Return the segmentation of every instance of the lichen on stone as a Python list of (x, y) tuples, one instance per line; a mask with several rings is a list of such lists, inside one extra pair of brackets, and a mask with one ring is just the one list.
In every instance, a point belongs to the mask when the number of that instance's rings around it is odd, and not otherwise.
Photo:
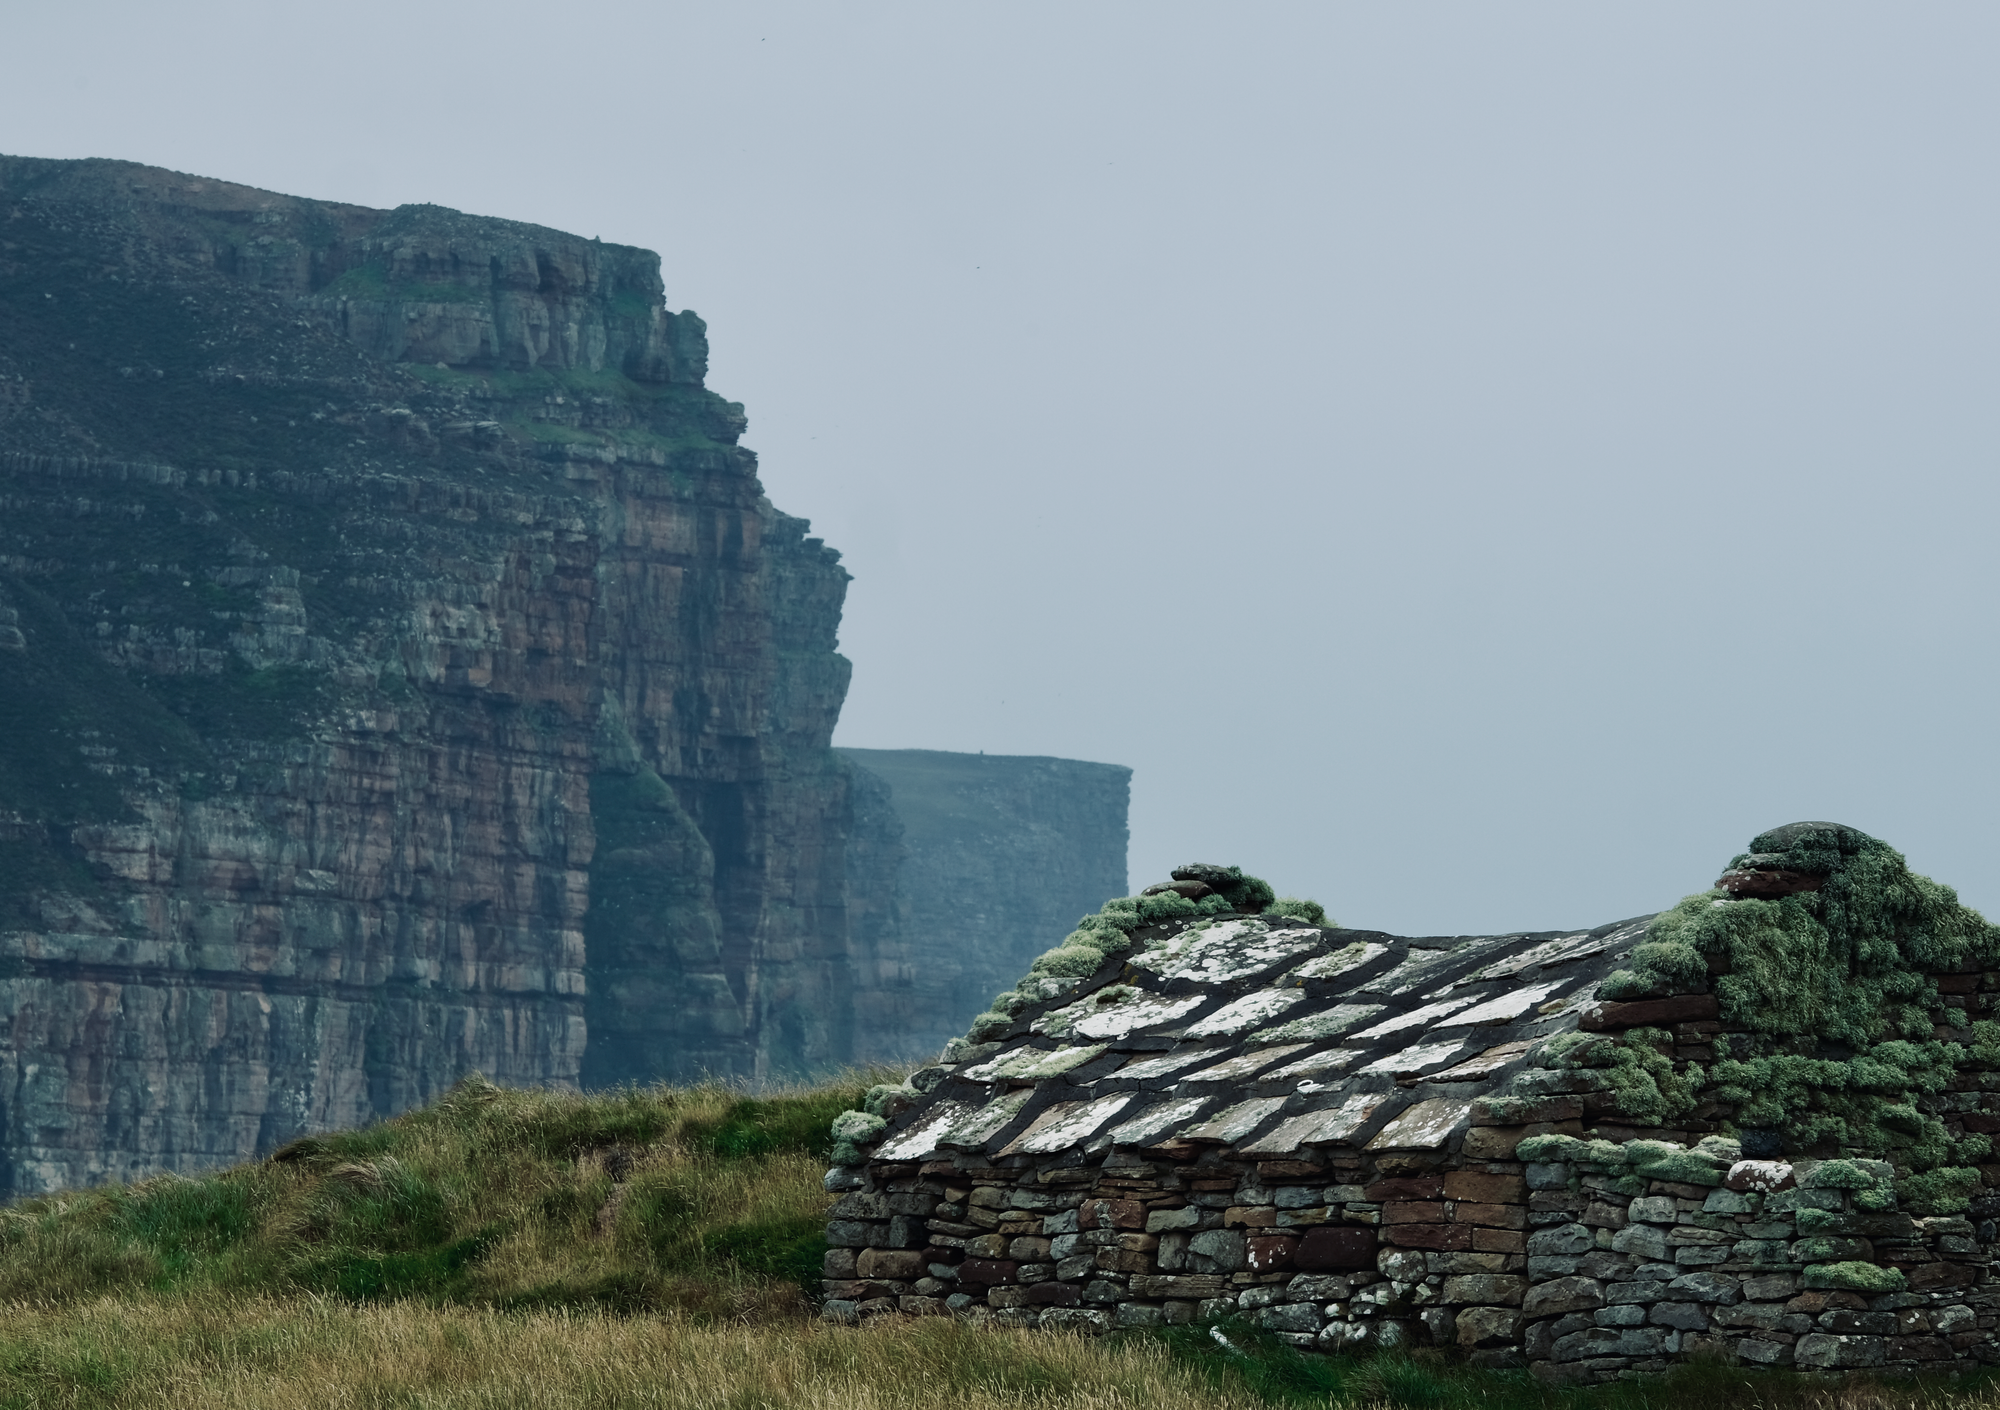
[(1808, 1265), (1804, 1270), (1803, 1281), (1807, 1289), (1838, 1289), (1877, 1295), (1899, 1292), (1907, 1288), (1907, 1279), (1899, 1269), (1861, 1261), (1841, 1261)]
[(1701, 1066), (1691, 1063), (1679, 1071), (1663, 1048), (1672, 1048), (1672, 1035), (1661, 1029), (1633, 1028), (1616, 1038), (1575, 1032), (1559, 1034), (1542, 1046), (1541, 1061), (1558, 1070), (1592, 1068), (1601, 1070), (1616, 1097), (1619, 1113), (1642, 1125), (1663, 1126), (1694, 1108), (1704, 1075)]

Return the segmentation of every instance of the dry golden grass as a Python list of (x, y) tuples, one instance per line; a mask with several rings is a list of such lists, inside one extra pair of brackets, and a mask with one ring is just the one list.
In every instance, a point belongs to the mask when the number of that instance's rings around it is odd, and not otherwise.
[(377, 1410), (388, 1406), (446, 1410), (616, 1410), (621, 1407), (751, 1410), (755, 1407), (823, 1407), (828, 1410), (978, 1410), (1025, 1406), (1234, 1410), (1263, 1403), (1246, 1394), (1221, 1391), (1150, 1342), (1108, 1347), (1072, 1337), (971, 1329), (939, 1319), (844, 1331), (801, 1320), (788, 1325), (701, 1324), (684, 1317), (620, 1317), (592, 1311), (509, 1313), (404, 1303), (359, 1306), (328, 1299), (234, 1298), (210, 1293), (148, 1300), (108, 1299), (64, 1307), (0, 1306), (0, 1406), (23, 1407), (212, 1407), (216, 1410)]

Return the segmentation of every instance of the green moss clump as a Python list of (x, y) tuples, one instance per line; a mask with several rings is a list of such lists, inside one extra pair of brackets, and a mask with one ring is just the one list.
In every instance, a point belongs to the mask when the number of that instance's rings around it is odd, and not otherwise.
[(830, 1129), (833, 1140), (831, 1159), (836, 1166), (858, 1166), (866, 1159), (859, 1147), (878, 1138), (888, 1125), (882, 1117), (863, 1111), (850, 1110), (842, 1113), (833, 1120)]
[[(1916, 1172), (1962, 1165), (1982, 1157), (1972, 1142), (1950, 1138), (1940, 1119), (1922, 1112), (1917, 1101), (1943, 1089), (1969, 1055), (1958, 1044), (1930, 1041), (1938, 1002), (1933, 973), (2000, 960), (2000, 931), (1958, 901), (1953, 890), (1913, 873), (1894, 848), (1850, 828), (1805, 823), (1763, 834), (1730, 865), (1822, 877), (1820, 888), (1771, 899), (1732, 899), (1720, 889), (1689, 897), (1651, 923), (1647, 941), (1634, 949), (1633, 966), (1604, 987), (1607, 998), (1693, 985), (1712, 967), (1723, 1022), (1752, 1030), (1722, 1049), (1712, 1075), (1718, 1097), (1737, 1104), (1743, 1125), (1778, 1128), (1795, 1152), (1828, 1141), (1847, 1149), (1889, 1155)], [(1973, 1060), (2000, 1065), (2000, 1024), (1976, 1030)], [(1822, 1056), (1828, 1043), (1850, 1050)]]
[(1174, 892), (1169, 891), (1138, 897), (1138, 913), (1144, 921), (1155, 922), (1199, 914), (1196, 903)]
[(1316, 901), (1294, 897), (1281, 897), (1274, 900), (1268, 908), (1272, 913), (1306, 921), (1311, 925), (1324, 927), (1332, 924), (1323, 906)]
[(1066, 945), (1045, 953), (1033, 962), (1031, 972), (1062, 978), (1083, 978), (1094, 974), (1103, 963), (1103, 952), (1093, 947)]
[(1602, 1068), (1622, 1114), (1643, 1125), (1665, 1126), (1697, 1105), (1696, 1093), (1704, 1078), (1701, 1066), (1690, 1063), (1685, 1071), (1677, 1072), (1672, 1059), (1659, 1049), (1672, 1043), (1671, 1034), (1659, 1029), (1634, 1028), (1617, 1039), (1571, 1032), (1552, 1039), (1543, 1047), (1543, 1062), (1558, 1069)]
[(1811, 1265), (1804, 1269), (1804, 1285), (1810, 1289), (1840, 1289), (1878, 1295), (1902, 1291), (1908, 1286), (1904, 1274), (1898, 1269), (1860, 1261), (1844, 1261)]
[(1908, 1212), (1928, 1216), (1957, 1214), (1966, 1210), (1983, 1183), (1978, 1169), (1962, 1167), (1942, 1167), (1913, 1175), (1900, 1183), (1899, 1193), (1901, 1201)]

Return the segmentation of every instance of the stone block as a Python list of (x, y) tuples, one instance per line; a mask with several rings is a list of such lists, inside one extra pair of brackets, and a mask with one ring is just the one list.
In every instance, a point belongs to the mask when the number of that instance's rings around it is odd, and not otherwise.
[(1783, 1273), (1767, 1273), (1744, 1277), (1740, 1284), (1741, 1295), (1749, 1301), (1774, 1301), (1790, 1297), (1797, 1292), (1799, 1280), (1797, 1274)]
[(1143, 1204), (1135, 1200), (1091, 1199), (1085, 1201), (1078, 1209), (1078, 1226), (1080, 1230), (1109, 1229), (1141, 1229), (1145, 1225), (1147, 1212)]
[(852, 1300), (842, 1299), (828, 1299), (821, 1304), (821, 1318), (826, 1321), (845, 1324), (851, 1324), (858, 1321), (857, 1309), (859, 1304)]
[(962, 1284), (973, 1285), (1003, 1285), (1015, 1281), (1017, 1265), (1010, 1261), (981, 1258), (967, 1258), (958, 1265), (959, 1278)]
[(998, 1286), (990, 1288), (987, 1293), (987, 1301), (990, 1306), (999, 1309), (1028, 1307), (1032, 1305), (1031, 1288), (1016, 1286)]
[(1051, 1306), (1074, 1306), (1080, 1301), (1081, 1290), (1075, 1283), (1051, 1280), (1037, 1283), (1027, 1289), (1027, 1302), (1032, 1305)]
[(1084, 1284), (1082, 1294), (1083, 1302), (1103, 1305), (1113, 1304), (1126, 1299), (1128, 1295), (1122, 1281), (1115, 1276), (1095, 1278)]
[(856, 1260), (857, 1274), (864, 1279), (885, 1278), (889, 1279), (912, 1280), (926, 1275), (928, 1259), (921, 1251), (892, 1250), (871, 1248), (863, 1251)]
[(1667, 1333), (1664, 1329), (1650, 1327), (1602, 1328), (1594, 1326), (1556, 1339), (1551, 1349), (1552, 1358), (1557, 1361), (1576, 1361), (1599, 1358), (1656, 1356), (1664, 1352)]
[(1163, 1308), (1152, 1304), (1127, 1302), (1116, 1305), (1113, 1318), (1113, 1325), (1122, 1328), (1152, 1327), (1162, 1325), (1165, 1319)]
[(1308, 1303), (1292, 1303), (1265, 1308), (1256, 1312), (1252, 1320), (1259, 1326), (1271, 1331), (1318, 1334), (1324, 1319), (1318, 1306)]
[(1382, 1204), (1381, 1221), (1384, 1226), (1408, 1223), (1442, 1223), (1446, 1221), (1446, 1210), (1443, 1202), (1405, 1201), (1393, 1201)]
[(1472, 1230), (1472, 1247), (1476, 1250), (1517, 1254), (1525, 1252), (1527, 1235), (1523, 1231), (1474, 1226)]
[(1143, 1228), (1150, 1233), (1161, 1233), (1169, 1231), (1195, 1229), (1199, 1225), (1201, 1211), (1193, 1206), (1180, 1209), (1161, 1209), (1149, 1211)]
[(1222, 1225), (1226, 1228), (1238, 1228), (1253, 1229), (1274, 1226), (1277, 1221), (1277, 1210), (1273, 1206), (1260, 1205), (1256, 1206), (1234, 1206), (1224, 1209)]
[(907, 1315), (918, 1316), (941, 1315), (947, 1310), (941, 1298), (912, 1294), (902, 1296), (897, 1299), (898, 1310)]
[(1638, 1279), (1608, 1283), (1606, 1287), (1606, 1301), (1613, 1304), (1630, 1303), (1650, 1303), (1667, 1297), (1667, 1280)]
[(1701, 1272), (1693, 1272), (1676, 1277), (1669, 1283), (1668, 1296), (1690, 1301), (1733, 1305), (1742, 1299), (1741, 1280), (1730, 1275)]
[(1513, 1307), (1520, 1307), (1529, 1284), (1525, 1278), (1517, 1275), (1471, 1274), (1445, 1278), (1439, 1295), (1447, 1304), (1484, 1304)]
[[(1228, 1288), (1228, 1278), (1214, 1274), (1206, 1275), (1134, 1274), (1131, 1280), (1131, 1296), (1140, 1299), (1214, 1299), (1223, 1296)], [(1228, 1305), (1234, 1310), (1233, 1297)]]
[(1710, 1191), (1703, 1204), (1703, 1212), (1714, 1214), (1746, 1214), (1754, 1212), (1754, 1202), (1750, 1195), (1726, 1188), (1717, 1188)]
[(1794, 1346), (1786, 1343), (1755, 1338), (1741, 1338), (1735, 1344), (1734, 1353), (1743, 1360), (1752, 1364), (1772, 1366), (1790, 1364), (1794, 1355)]
[(1553, 1256), (1578, 1255), (1589, 1251), (1596, 1247), (1594, 1231), (1581, 1224), (1572, 1223), (1538, 1231), (1529, 1235), (1527, 1242), (1528, 1255)]
[(1094, 1266), (1098, 1271), (1120, 1273), (1147, 1273), (1153, 1269), (1155, 1261), (1150, 1252), (1109, 1247), (1100, 1247), (1095, 1251)]
[(1668, 1248), (1665, 1231), (1657, 1226), (1643, 1223), (1632, 1223), (1612, 1235), (1611, 1250), (1650, 1260), (1659, 1260), (1668, 1257)]
[(1051, 1240), (1038, 1236), (1024, 1235), (1013, 1239), (1007, 1245), (1006, 1256), (1020, 1262), (1031, 1262), (1044, 1260), (1051, 1256)]
[(1454, 1223), (1520, 1230), (1527, 1226), (1527, 1210), (1523, 1205), (1487, 1204), (1461, 1202), (1453, 1207), (1451, 1217)]
[(1571, 1167), (1565, 1163), (1528, 1163), (1524, 1170), (1524, 1183), (1530, 1191), (1559, 1190), (1567, 1188), (1571, 1177)]
[(1595, 1279), (1573, 1276), (1532, 1285), (1526, 1291), (1522, 1305), (1523, 1312), (1531, 1319), (1581, 1311), (1591, 1311), (1604, 1306), (1606, 1301), (1603, 1283)]
[(1632, 1198), (1626, 1209), (1628, 1221), (1666, 1224), (1671, 1225), (1677, 1221), (1679, 1211), (1673, 1197), (1662, 1195), (1649, 1195)]
[(1242, 1270), (1247, 1264), (1247, 1240), (1241, 1232), (1230, 1230), (1205, 1230), (1190, 1237), (1187, 1246), (1189, 1268), (1195, 1272), (1233, 1272)]
[(1439, 1224), (1401, 1224), (1383, 1229), (1382, 1237), (1385, 1242), (1405, 1248), (1447, 1250), (1470, 1249), (1472, 1226)]
[(886, 1220), (891, 1212), (888, 1195), (881, 1193), (857, 1192), (845, 1195), (834, 1203), (827, 1213), (830, 1219), (853, 1219)]
[(1483, 1204), (1522, 1204), (1526, 1202), (1527, 1185), (1521, 1176), (1469, 1170), (1452, 1170), (1442, 1177), (1442, 1193), (1446, 1199)]
[(1301, 1273), (1290, 1280), (1286, 1287), (1288, 1300), (1324, 1302), (1345, 1300), (1352, 1295), (1352, 1284), (1350, 1278), (1327, 1274)]
[(1805, 1369), (1844, 1369), (1882, 1366), (1886, 1358), (1883, 1338), (1876, 1336), (1846, 1336), (1823, 1333), (1812, 1333), (1799, 1338), (1793, 1347), (1795, 1364)]
[(1051, 1308), (1042, 1314), (1039, 1324), (1045, 1329), (1066, 1330), (1088, 1334), (1096, 1334), (1111, 1330), (1111, 1316), (1107, 1312), (1080, 1308)]
[(1294, 1256), (1299, 1240), (1291, 1236), (1252, 1236), (1246, 1240), (1247, 1270), (1252, 1273), (1261, 1274), (1292, 1269)]
[(1652, 1304), (1647, 1320), (1653, 1324), (1680, 1330), (1707, 1330), (1708, 1316), (1700, 1303), (1671, 1301)]
[(846, 1220), (830, 1220), (826, 1227), (825, 1239), (830, 1246), (859, 1248), (870, 1245), (874, 1227), (865, 1222)]
[[(1479, 1274), (1495, 1274), (1510, 1271), (1510, 1261), (1506, 1255), (1488, 1252), (1447, 1251), (1435, 1252), (1422, 1254), (1424, 1273), (1446, 1277)], [(1405, 1281), (1415, 1281), (1420, 1274), (1412, 1274)]]
[(1482, 1305), (1462, 1308), (1457, 1312), (1453, 1329), (1453, 1338), (1461, 1348), (1469, 1349), (1512, 1344), (1519, 1339), (1524, 1320), (1522, 1313), (1507, 1307)]
[(1363, 1201), (1383, 1203), (1402, 1201), (1436, 1201), (1444, 1196), (1444, 1177), (1437, 1175), (1393, 1177), (1379, 1180), (1365, 1187), (1361, 1197)]
[(1598, 1326), (1609, 1327), (1639, 1326), (1648, 1321), (1648, 1307), (1637, 1304), (1617, 1305), (1608, 1305), (1591, 1314), (1593, 1323)]
[(856, 1277), (857, 1257), (855, 1250), (849, 1246), (840, 1248), (829, 1248), (823, 1260), (823, 1277), (831, 1279), (846, 1279)]

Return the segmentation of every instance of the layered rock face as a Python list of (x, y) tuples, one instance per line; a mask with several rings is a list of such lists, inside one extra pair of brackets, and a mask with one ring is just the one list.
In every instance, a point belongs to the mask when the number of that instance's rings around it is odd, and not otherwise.
[[(1125, 891), (1130, 770), (1121, 766), (1041, 757), (844, 748), (837, 751), (856, 771), (856, 825), (848, 853), (855, 871), (850, 916), (857, 1060), (927, 1059), (962, 1032), (995, 993), (1008, 988), (1049, 941), (1108, 896)], [(895, 890), (885, 895), (874, 879), (894, 866)]]
[(739, 407), (705, 390), (702, 322), (667, 310), (654, 254), (426, 206), (383, 212), (288, 197), (127, 164), (0, 159), (0, 738), (0, 1184), (19, 1192), (237, 1160), (310, 1128), (359, 1124), (431, 1097), (473, 1067), (500, 1081), (611, 1082), (712, 1072), (752, 1078), (848, 1060), (853, 1047), (846, 939), (848, 772), (827, 747), (849, 672), (834, 646), (846, 575), (833, 552), (763, 498)]
[(1838, 825), (1801, 822), (1762, 835), (1705, 891), (1662, 914), (1581, 931), (1419, 939), (1325, 927), (1159, 891), (1105, 906), (933, 1065), (837, 1120), (825, 1309), (830, 1318), (956, 1314), (979, 1322), (1098, 1331), (1244, 1316), (1298, 1347), (1325, 1350), (1439, 1344), (1487, 1366), (1523, 1366), (1550, 1383), (1589, 1382), (1660, 1371), (1683, 1357), (1823, 1371), (2000, 1364), (2000, 1162), (2000, 933), (1876, 839)]

